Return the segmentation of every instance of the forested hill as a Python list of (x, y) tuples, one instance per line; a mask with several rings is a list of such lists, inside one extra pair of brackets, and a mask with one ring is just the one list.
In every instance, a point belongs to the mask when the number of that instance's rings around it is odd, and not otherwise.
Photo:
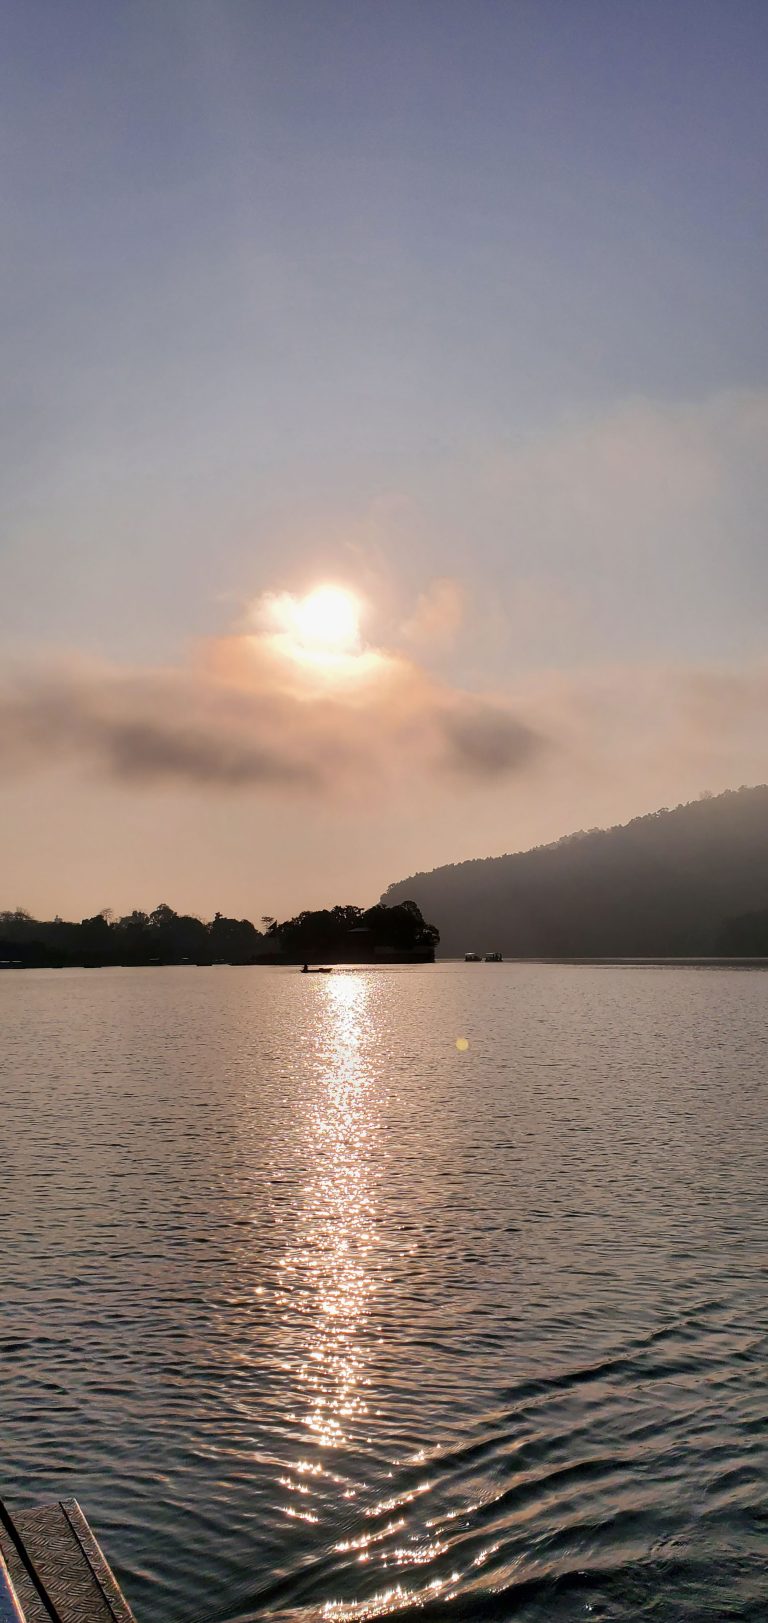
[(443, 955), (499, 950), (508, 956), (623, 956), (692, 955), (737, 951), (768, 951), (768, 884), (768, 785), (704, 797), (671, 810), (665, 808), (615, 828), (577, 833), (527, 852), (445, 866), (391, 885), (382, 898), (387, 904), (411, 897), (439, 929)]

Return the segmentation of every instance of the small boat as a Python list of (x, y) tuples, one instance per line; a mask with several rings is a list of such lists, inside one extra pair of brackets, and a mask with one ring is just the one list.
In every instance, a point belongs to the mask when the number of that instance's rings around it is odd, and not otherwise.
[(327, 974), (332, 972), (332, 966), (321, 966), (310, 969), (306, 962), (302, 967), (301, 973), (306, 973), (311, 974), (316, 973)]
[(464, 954), (464, 961), (466, 962), (477, 963), (482, 961), (479, 954), (473, 952), (469, 952)]
[(501, 952), (493, 952), (485, 955), (484, 961), (487, 963), (498, 963), (503, 961)]

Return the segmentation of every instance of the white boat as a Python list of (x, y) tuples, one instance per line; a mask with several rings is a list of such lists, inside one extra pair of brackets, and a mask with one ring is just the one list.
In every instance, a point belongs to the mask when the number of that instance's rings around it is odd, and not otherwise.
[(482, 961), (480, 955), (474, 952), (470, 952), (464, 954), (464, 961), (473, 963)]
[(503, 961), (502, 954), (499, 952), (493, 952), (485, 955), (484, 961), (487, 963), (498, 963)]

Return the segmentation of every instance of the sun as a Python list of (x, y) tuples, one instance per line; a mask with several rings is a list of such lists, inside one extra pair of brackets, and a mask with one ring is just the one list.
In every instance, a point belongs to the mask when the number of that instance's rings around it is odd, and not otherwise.
[(338, 584), (322, 583), (303, 595), (288, 592), (268, 593), (252, 608), (252, 622), (276, 655), (325, 683), (358, 681), (371, 675), (380, 666), (380, 655), (374, 650), (363, 646), (361, 627), (363, 604), (352, 590)]
[(292, 634), (302, 649), (310, 655), (331, 656), (350, 654), (360, 647), (360, 609), (356, 597), (347, 589), (331, 585), (319, 586), (302, 598), (294, 600), (291, 607)]

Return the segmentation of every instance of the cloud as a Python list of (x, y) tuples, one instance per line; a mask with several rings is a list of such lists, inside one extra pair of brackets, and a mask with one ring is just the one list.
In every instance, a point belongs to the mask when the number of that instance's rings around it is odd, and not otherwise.
[(540, 672), (520, 681), (508, 702), (437, 683), (422, 667), (396, 654), (364, 650), (356, 677), (346, 667), (325, 680), (279, 655), (266, 636), (232, 636), (205, 641), (183, 668), (124, 668), (72, 658), (51, 665), (15, 664), (0, 671), (0, 781), (65, 764), (88, 776), (139, 788), (268, 792), (359, 801), (414, 785), (417, 779), (467, 788), (527, 784), (555, 794), (569, 783), (636, 784), (641, 799), (675, 792), (763, 779), (768, 751), (768, 663), (607, 663), (575, 672)]
[[(582, 663), (599, 646), (603, 658), (718, 657), (719, 652), (744, 646), (747, 635), (756, 646), (768, 590), (768, 554), (763, 533), (768, 491), (768, 390), (720, 392), (700, 401), (630, 400), (591, 418), (578, 417), (532, 439), (489, 452), (482, 481), (472, 489), (473, 508), (463, 522), (505, 538), (494, 571), (490, 618), (495, 600), (503, 613), (497, 634), (499, 668), (507, 668), (512, 648), (518, 665)], [(488, 637), (483, 651), (488, 671), (492, 652)]]
[(461, 626), (465, 611), (465, 592), (459, 581), (446, 577), (434, 580), (418, 600), (413, 615), (404, 623), (401, 634), (406, 642), (419, 646), (429, 645), (446, 646), (452, 642)]
[(610, 798), (620, 784), (631, 785), (636, 803), (652, 805), (657, 796), (661, 801), (688, 796), (705, 787), (725, 788), (765, 780), (768, 757), (768, 662), (758, 659), (726, 662), (654, 661), (599, 665), (569, 673), (552, 671), (531, 676), (518, 690), (519, 710), (542, 732), (558, 741), (550, 763), (554, 779), (567, 783), (587, 778)]
[(530, 535), (539, 556), (542, 550), (561, 560), (591, 544), (591, 553), (608, 563), (628, 551), (666, 548), (671, 540), (696, 543), (704, 523), (707, 536), (722, 535), (722, 525), (744, 490), (750, 499), (743, 516), (744, 539), (753, 539), (752, 498), (766, 490), (765, 450), (768, 439), (768, 391), (723, 391), (696, 402), (664, 402), (647, 399), (627, 400), (605, 414), (563, 425), (538, 439), (517, 446), (494, 458), (492, 477), (507, 508), (518, 522), (521, 542)]
[[(359, 805), (392, 792), (415, 793), (417, 781), (461, 791), (513, 784), (518, 804), (524, 791), (559, 795), (575, 783), (603, 785), (610, 798), (619, 782), (637, 784), (641, 801), (696, 779), (702, 788), (763, 778), (768, 739), (768, 666), (760, 662), (622, 661), (517, 674), (506, 697), (477, 693), (439, 680), (414, 658), (364, 645), (355, 625), (339, 650), (310, 646), (293, 632), (295, 601), (284, 596), (262, 598), (247, 617), (248, 632), (204, 640), (176, 667), (128, 667), (74, 658), (0, 666), (0, 781), (61, 764), (92, 778), (146, 789), (183, 788), (216, 792), (273, 792)], [(415, 637), (438, 639), (456, 629), (464, 604), (458, 583), (441, 579), (423, 595), (409, 624)]]
[(368, 650), (329, 663), (328, 671), (291, 662), (268, 635), (226, 637), (203, 644), (186, 667), (173, 669), (129, 669), (71, 659), (47, 666), (15, 666), (0, 674), (0, 772), (3, 778), (68, 762), (106, 779), (146, 787), (174, 784), (204, 789), (278, 789), (311, 794), (369, 790), (425, 774), (454, 773), (466, 781), (494, 783), (528, 767), (545, 747), (545, 737), (502, 704), (438, 684), (423, 669), (400, 656)]
[(527, 765), (541, 751), (542, 733), (531, 726), (525, 724), (500, 706), (476, 700), (455, 704), (445, 710), (440, 718), (446, 746), (446, 765), (469, 777), (485, 779), (503, 778)]
[(148, 784), (173, 780), (232, 787), (261, 783), (313, 783), (320, 774), (308, 750), (301, 759), (281, 739), (283, 716), (279, 699), (253, 696), (246, 703), (235, 693), (200, 674), (175, 672), (134, 672), (77, 662), (43, 670), (17, 670), (0, 685), (0, 768), (4, 775), (75, 758), (114, 778)]

